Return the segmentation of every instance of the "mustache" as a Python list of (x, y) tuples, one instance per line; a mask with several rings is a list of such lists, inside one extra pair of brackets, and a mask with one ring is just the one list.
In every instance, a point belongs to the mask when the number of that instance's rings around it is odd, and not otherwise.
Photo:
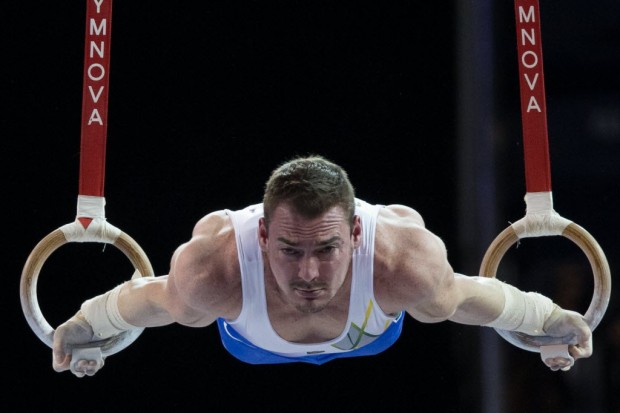
[(293, 281), (289, 284), (291, 288), (305, 290), (310, 290), (321, 289), (326, 287), (326, 284), (322, 282), (309, 282), (303, 281), (297, 280), (299, 281)]

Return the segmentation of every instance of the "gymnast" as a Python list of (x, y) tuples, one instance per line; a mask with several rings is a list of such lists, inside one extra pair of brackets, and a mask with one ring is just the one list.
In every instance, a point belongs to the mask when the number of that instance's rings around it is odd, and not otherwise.
[(192, 328), (217, 324), (224, 347), (235, 357), (250, 364), (269, 364), (299, 362), (321, 364), (337, 358), (374, 355), (387, 349), (399, 338), (406, 313), (422, 323), (448, 321), (540, 336), (558, 337), (568, 348), (569, 357), (555, 356), (542, 360), (551, 370), (568, 370), (577, 359), (590, 357), (593, 350), (591, 329), (581, 314), (560, 307), (547, 297), (535, 292), (525, 292), (493, 277), (471, 276), (455, 273), (448, 260), (445, 246), (441, 239), (427, 229), (420, 214), (410, 207), (399, 205), (372, 205), (358, 198), (345, 170), (319, 154), (293, 158), (279, 165), (266, 182), (262, 202), (237, 210), (222, 210), (209, 213), (195, 224), (191, 238), (174, 251), (168, 275), (137, 277), (125, 282), (103, 294), (85, 301), (75, 315), (56, 329), (53, 339), (53, 369), (58, 372), (70, 370), (78, 377), (93, 376), (104, 364), (85, 357), (71, 361), (73, 350), (136, 329), (168, 325), (175, 322)]

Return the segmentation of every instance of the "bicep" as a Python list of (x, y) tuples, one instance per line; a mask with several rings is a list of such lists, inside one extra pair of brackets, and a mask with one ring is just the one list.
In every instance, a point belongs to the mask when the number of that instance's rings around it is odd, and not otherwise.
[(423, 281), (419, 282), (420, 289), (419, 298), (415, 301), (410, 313), (415, 319), (424, 322), (436, 322), (448, 320), (464, 324), (477, 325), (486, 324), (498, 317), (504, 307), (504, 294), (498, 283), (491, 279), (483, 277), (471, 276), (455, 273), (448, 260), (446, 250), (442, 241), (432, 234), (429, 234), (421, 254), (428, 258), (423, 260), (424, 264), (416, 271), (422, 271), (418, 278)]
[(195, 249), (200, 249), (195, 240), (177, 249), (171, 261), (171, 266), (165, 290), (165, 306), (171, 317), (175, 322), (192, 327), (201, 327), (211, 324), (217, 317), (209, 311), (207, 296), (203, 291), (208, 285), (208, 278), (205, 274), (205, 266), (201, 265), (202, 255)]
[(458, 291), (455, 286), (455, 278), (453, 270), (448, 261), (446, 247), (442, 240), (424, 227), (424, 222), (421, 216), (413, 209), (399, 205), (391, 205), (381, 216), (381, 225), (378, 230), (376, 254), (380, 273), (387, 275), (382, 280), (386, 293), (382, 305), (391, 310), (404, 310), (417, 320), (424, 322), (442, 322), (452, 316), (459, 302)]
[(407, 286), (403, 291), (407, 291), (405, 298), (406, 302), (406, 311), (416, 320), (429, 323), (443, 321), (452, 316), (459, 302), (458, 290), (456, 289), (454, 272), (448, 260), (445, 246), (442, 240), (425, 229), (419, 228), (410, 245), (409, 254), (405, 253), (405, 267), (401, 274), (405, 274), (404, 278)]
[(444, 321), (453, 315), (458, 304), (458, 297), (453, 274), (450, 265), (440, 266), (434, 269), (428, 269), (421, 282), (417, 285), (418, 291), (416, 295), (417, 297), (407, 311), (416, 320), (427, 323), (432, 323)]

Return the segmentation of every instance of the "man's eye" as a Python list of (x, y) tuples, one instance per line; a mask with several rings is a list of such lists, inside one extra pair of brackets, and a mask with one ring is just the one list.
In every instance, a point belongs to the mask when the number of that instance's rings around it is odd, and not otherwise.
[(329, 254), (333, 252), (336, 248), (337, 247), (331, 246), (325, 246), (320, 250), (318, 251), (322, 254)]
[(288, 255), (294, 255), (298, 254), (298, 251), (292, 248), (282, 248), (281, 251), (283, 254)]

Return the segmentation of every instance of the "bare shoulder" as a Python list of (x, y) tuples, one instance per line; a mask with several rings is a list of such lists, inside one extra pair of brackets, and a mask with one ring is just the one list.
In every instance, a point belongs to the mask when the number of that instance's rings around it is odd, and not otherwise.
[(409, 207), (401, 205), (389, 205), (381, 210), (378, 217), (375, 241), (375, 294), (382, 308), (392, 312), (404, 310), (411, 312), (413, 307), (426, 300), (431, 299), (448, 283), (452, 281), (452, 270), (447, 260), (447, 254), (445, 246), (442, 240), (426, 228), (422, 216), (415, 210)]
[(388, 205), (380, 210), (379, 215), (381, 220), (398, 225), (407, 224), (411, 224), (424, 227), (424, 221), (421, 215), (414, 209), (405, 205), (395, 204)]
[(191, 239), (177, 248), (172, 258), (169, 276), (180, 299), (193, 308), (200, 309), (215, 313), (217, 317), (228, 317), (236, 311), (236, 298), (239, 298), (239, 309), (241, 293), (240, 275), (234, 229), (230, 219), (224, 211), (216, 211), (205, 216), (195, 225)]
[[(444, 245), (440, 238), (426, 229), (424, 221), (422, 217), (415, 209), (402, 205), (389, 205), (380, 210), (378, 218), (376, 243), (389, 251), (400, 251), (404, 253), (423, 253), (442, 251), (444, 250)], [(407, 247), (407, 251), (402, 251), (402, 247)]]

